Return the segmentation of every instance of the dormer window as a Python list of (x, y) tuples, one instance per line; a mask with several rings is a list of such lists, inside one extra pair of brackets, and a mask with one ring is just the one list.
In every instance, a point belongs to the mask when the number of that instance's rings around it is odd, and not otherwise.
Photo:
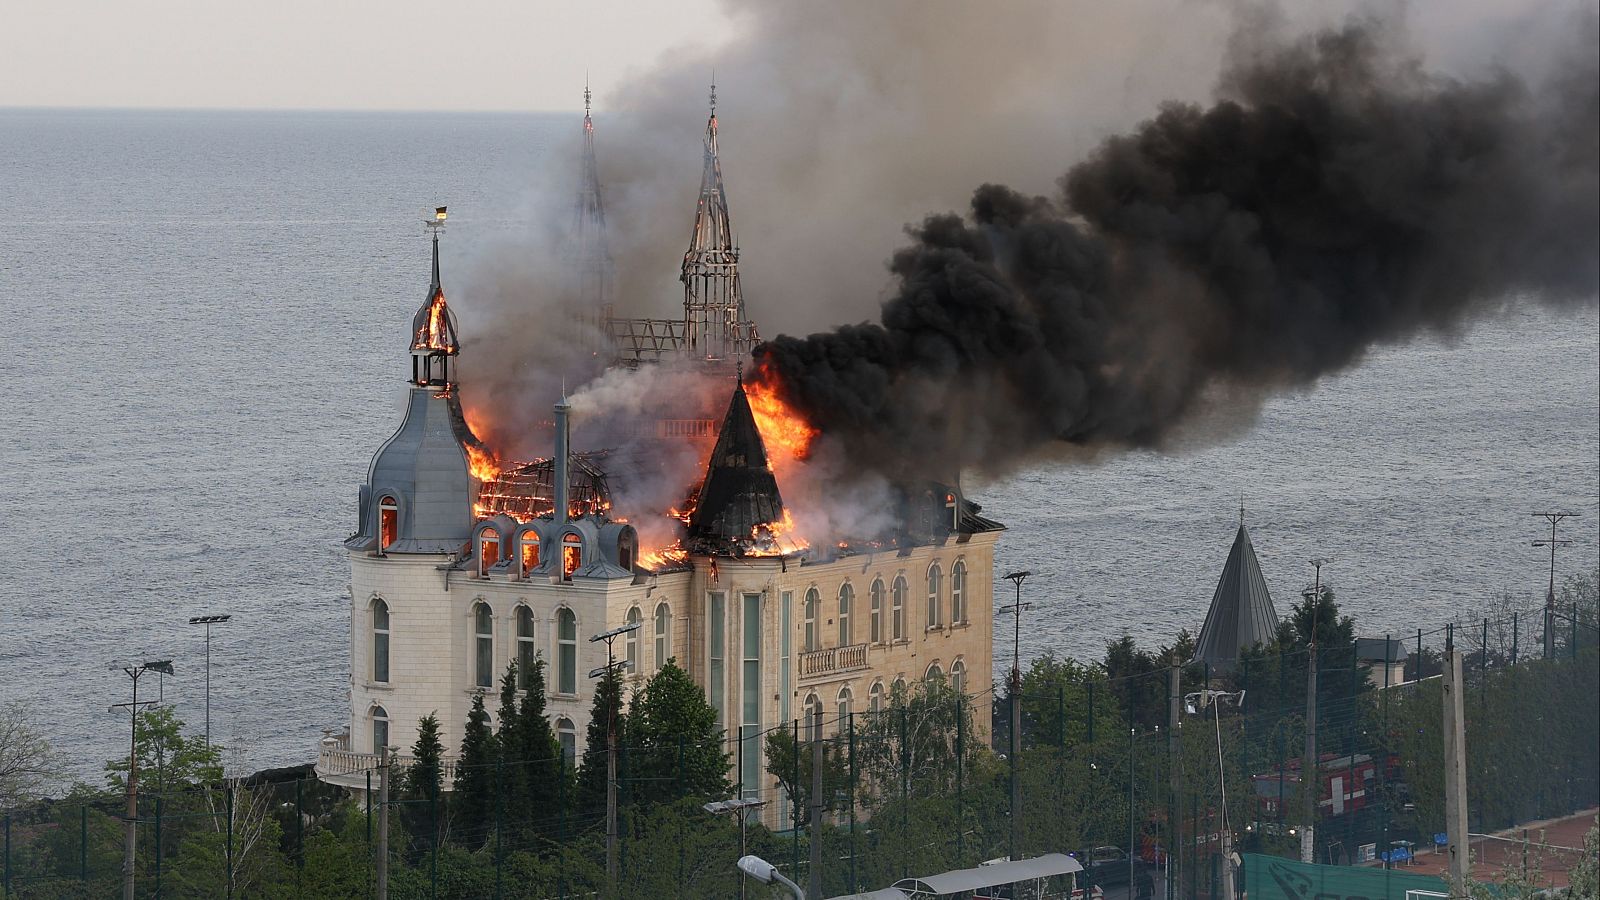
[(563, 577), (566, 581), (571, 579), (575, 571), (583, 565), (582, 539), (578, 534), (569, 533), (563, 537)]
[(398, 504), (394, 497), (387, 495), (381, 498), (379, 505), (379, 551), (387, 550), (396, 541), (398, 532)]
[(635, 555), (635, 541), (630, 533), (626, 532), (620, 536), (618, 543), (618, 563), (621, 568), (632, 571)]
[(539, 552), (539, 538), (537, 533), (530, 531), (524, 533), (521, 539), (521, 560), (523, 577), (530, 577), (532, 573), (538, 566), (540, 561)]
[(491, 529), (486, 529), (480, 533), (478, 550), (479, 562), (479, 577), (487, 577), (491, 568), (499, 562), (500, 556), (500, 540), (498, 534)]

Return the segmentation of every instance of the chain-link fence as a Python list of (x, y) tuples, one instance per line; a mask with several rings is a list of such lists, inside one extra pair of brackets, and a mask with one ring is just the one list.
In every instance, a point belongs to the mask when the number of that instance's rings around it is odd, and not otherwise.
[[(1600, 804), (1600, 673), (1595, 624), (1581, 612), (1554, 618), (1559, 631), (1546, 647), (1539, 613), (1360, 641), (1245, 655), (1228, 667), (1191, 663), (1112, 678), (1105, 667), (1045, 658), (1024, 671), (1020, 686), (966, 696), (941, 679), (897, 688), (869, 709), (839, 708), (702, 748), (686, 738), (644, 745), (618, 741), (614, 799), (606, 792), (611, 753), (594, 746), (580, 759), (506, 760), (440, 772), (444, 792), (417, 786), (398, 768), (385, 792), (381, 770), (358, 772), (336, 787), (303, 774), (275, 781), (269, 775), (173, 791), (144, 773), (135, 820), (135, 895), (142, 897), (374, 897), (383, 879), (389, 897), (738, 897), (741, 885), (733, 861), (746, 852), (759, 855), (795, 881), (831, 898), (1008, 856), (1073, 852), (1085, 867), (1077, 886), (1099, 885), (1108, 896), (1222, 898), (1227, 850), (1330, 864), (1386, 868), (1431, 849), (1444, 824), (1441, 660), (1447, 646), (1464, 658), (1469, 826), (1488, 833)], [(105, 897), (121, 891), (127, 821), (121, 796), (78, 795), (5, 814), (4, 897)], [(728, 791), (712, 796), (694, 774), (707, 749), (731, 764)]]

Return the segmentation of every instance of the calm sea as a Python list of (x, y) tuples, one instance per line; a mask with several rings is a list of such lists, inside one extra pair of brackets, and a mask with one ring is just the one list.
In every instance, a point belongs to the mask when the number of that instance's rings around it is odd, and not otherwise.
[[(309, 761), (321, 732), (347, 719), (347, 564), (336, 543), (353, 529), (355, 494), (372, 452), (398, 422), (405, 324), (427, 283), (418, 215), (436, 202), (450, 203), (458, 244), (515, 222), (534, 171), (552, 161), (548, 147), (572, 117), (493, 115), (0, 111), (0, 295), (6, 307), (0, 509), (6, 576), (0, 580), (0, 702), (23, 701), (62, 753), (64, 775), (90, 778), (123, 745), (126, 721), (106, 708), (127, 698), (127, 677), (108, 669), (115, 658), (173, 657), (178, 674), (158, 687), (191, 724), (203, 721), (204, 642), (190, 615), (232, 613), (213, 635), (213, 733), (255, 767)], [(1034, 569), (1022, 651), (1094, 656), (1124, 631), (1153, 646), (1200, 624), (1231, 540), (1243, 491), (1257, 551), (1281, 612), (1307, 580), (1309, 557), (1333, 557), (1329, 577), (1363, 633), (1404, 632), (1466, 615), (1502, 589), (1533, 597), (1546, 575), (1533, 510), (1574, 508), (1563, 572), (1595, 565), (1600, 501), (1600, 326), (1594, 305), (1569, 315), (1515, 309), (1454, 339), (1379, 349), (1361, 368), (1269, 404), (1253, 427), (1220, 445), (1179, 455), (1126, 454), (1092, 466), (1044, 468), (973, 491), (989, 513), (1010, 525), (996, 567)], [(675, 260), (661, 260), (664, 281), (673, 280)]]

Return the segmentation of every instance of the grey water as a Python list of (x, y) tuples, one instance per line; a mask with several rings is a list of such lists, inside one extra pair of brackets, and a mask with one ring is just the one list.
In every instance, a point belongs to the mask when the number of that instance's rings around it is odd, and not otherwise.
[[(0, 110), (0, 299), (6, 309), (0, 442), (0, 703), (22, 702), (60, 753), (62, 776), (93, 780), (126, 739), (126, 719), (107, 708), (128, 698), (128, 678), (109, 667), (117, 658), (173, 658), (177, 674), (140, 690), (161, 692), (193, 726), (203, 722), (205, 645), (190, 615), (232, 613), (212, 634), (212, 730), (246, 768), (310, 761), (322, 732), (345, 722), (348, 673), (347, 561), (336, 543), (353, 529), (356, 492), (372, 452), (397, 424), (405, 372), (405, 326), (426, 288), (426, 250), (417, 218), (438, 202), (451, 205), (453, 252), (469, 254), (474, 238), (516, 226), (535, 170), (553, 161), (554, 136), (577, 125), (569, 116)], [(1559, 314), (1522, 302), (1456, 336), (1376, 349), (1360, 367), (1267, 404), (1257, 421), (1214, 444), (1178, 453), (1111, 455), (1097, 464), (1043, 466), (1000, 483), (968, 486), (990, 515), (1008, 524), (995, 567), (1033, 569), (1020, 651), (1097, 658), (1123, 632), (1152, 647), (1199, 627), (1237, 523), (1240, 496), (1280, 614), (1309, 579), (1311, 556), (1332, 557), (1327, 576), (1363, 634), (1406, 633), (1468, 616), (1502, 590), (1534, 603), (1547, 573), (1535, 511), (1561, 506), (1583, 514), (1565, 525), (1562, 573), (1594, 568), (1600, 515), (1600, 322), (1594, 305)], [(1006, 665), (1012, 628), (997, 622), (996, 669)], [(659, 260), (669, 304), (676, 261)], [(470, 298), (452, 294), (470, 331)]]

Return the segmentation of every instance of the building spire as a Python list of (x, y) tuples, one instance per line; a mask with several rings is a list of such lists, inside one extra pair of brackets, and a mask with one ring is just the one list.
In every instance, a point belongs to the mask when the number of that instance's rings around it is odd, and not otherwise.
[(431, 219), (425, 220), (425, 226), (431, 234), (431, 279), (426, 299), (413, 318), (411, 353), (413, 364), (412, 380), (415, 385), (448, 388), (453, 384), (450, 373), (450, 359), (460, 351), (454, 316), (446, 301), (440, 271), (439, 237), (446, 220), (446, 207), (438, 207)]
[(733, 236), (720, 163), (714, 77), (710, 95), (710, 110), (703, 145), (703, 174), (690, 244), (684, 256), (680, 279), (684, 286), (685, 337), (689, 351), (702, 359), (723, 359), (746, 355), (753, 345), (754, 333), (746, 315), (738, 271), (739, 250)]
[(569, 264), (573, 267), (576, 284), (576, 317), (586, 325), (584, 339), (598, 339), (611, 315), (613, 300), (614, 266), (610, 253), (595, 147), (592, 113), (592, 93), (586, 76), (584, 92), (583, 142), (580, 180), (576, 199), (571, 239)]

